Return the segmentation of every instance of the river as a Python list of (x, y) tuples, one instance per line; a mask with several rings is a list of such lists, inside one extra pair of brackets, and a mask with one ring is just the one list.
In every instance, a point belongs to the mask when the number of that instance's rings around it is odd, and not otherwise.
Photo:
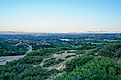
[[(32, 51), (32, 46), (26, 43), (23, 43), (28, 46), (28, 51), (23, 55), (10, 56), (1, 56), (0, 59), (0, 65), (4, 65), (8, 62), (15, 60), (17, 60), (24, 57), (25, 56), (27, 56), (25, 55)], [(22, 44), (21, 40), (20, 42), (16, 44), (16, 46)]]

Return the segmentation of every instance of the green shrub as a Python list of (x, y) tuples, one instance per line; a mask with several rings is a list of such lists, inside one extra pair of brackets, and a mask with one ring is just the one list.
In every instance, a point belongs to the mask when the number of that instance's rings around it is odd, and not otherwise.
[(101, 49), (100, 49), (98, 53), (99, 53), (99, 55), (112, 58), (120, 58), (121, 56), (121, 42), (117, 42), (119, 43), (113, 43), (109, 45), (107, 45)]
[[(119, 71), (121, 71), (121, 66), (114, 61), (110, 59), (103, 57), (99, 56), (97, 57), (93, 57), (93, 59), (92, 59), (85, 64), (84, 65), (76, 66), (76, 68), (74, 68), (72, 72), (63, 74), (63, 75), (56, 78), (59, 80), (116, 80), (118, 79), (120, 74), (119, 75)], [(71, 78), (73, 79), (70, 79)]]
[(77, 57), (73, 59), (70, 61), (66, 62), (66, 67), (65, 71), (68, 72), (74, 71), (72, 70), (78, 66), (81, 66), (85, 64), (93, 58), (93, 56), (79, 56), (81, 57)]

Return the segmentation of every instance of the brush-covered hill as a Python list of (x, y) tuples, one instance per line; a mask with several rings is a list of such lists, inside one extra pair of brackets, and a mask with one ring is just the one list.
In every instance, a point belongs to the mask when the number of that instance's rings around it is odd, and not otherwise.
[[(86, 49), (84, 48), (83, 50), (82, 47), (79, 51), (79, 49), (74, 50), (74, 48), (50, 48), (40, 49), (33, 51), (25, 56), (25, 57), (18, 60), (12, 61), (13, 62), (8, 62), (6, 65), (0, 66), (0, 80), (41, 80), (121, 80), (121, 64), (116, 61), (115, 59), (119, 59), (120, 58), (121, 46), (120, 42), (118, 42), (114, 43), (108, 44), (103, 47), (102, 46), (98, 48), (98, 47)], [(96, 54), (98, 55), (93, 55)]]
[(114, 59), (117, 58), (117, 59), (121, 57), (121, 42), (115, 42), (117, 43), (113, 43), (105, 46), (98, 51), (99, 55), (112, 58)]

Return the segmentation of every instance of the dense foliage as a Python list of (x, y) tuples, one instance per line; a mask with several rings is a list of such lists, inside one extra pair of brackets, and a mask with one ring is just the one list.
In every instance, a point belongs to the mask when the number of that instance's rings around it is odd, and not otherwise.
[(8, 40), (7, 41), (1, 40), (0, 43), (0, 56), (6, 56), (19, 55), (25, 54), (28, 49), (26, 48), (29, 46), (25, 45), (20, 45), (16, 46), (14, 45), (20, 42)]
[(120, 58), (121, 56), (121, 42), (116, 42), (118, 43), (112, 43), (114, 44), (107, 45), (101, 49), (100, 49), (98, 53), (99, 53), (99, 55), (108, 57), (113, 58)]
[[(5, 79), (10, 80), (17, 80), (15, 79), (22, 80), (29, 80), (27, 79), (34, 80), (40, 80), (40, 79), (44, 80), (48, 78), (53, 72), (55, 73), (59, 72), (55, 70), (49, 70), (49, 71), (45, 69), (41, 68), (43, 67), (38, 66), (34, 67), (34, 65), (40, 64), (45, 57), (49, 57), (47, 56), (50, 55), (53, 53), (57, 52), (57, 51), (61, 49), (51, 48), (47, 48), (49, 49), (42, 49), (32, 52), (23, 58), (19, 60), (15, 61), (9, 62), (4, 66), (0, 66), (0, 80), (7, 80)], [(53, 64), (53, 62), (51, 64), (49, 63), (44, 64), (46, 65), (50, 65)], [(59, 60), (55, 63), (57, 63), (61, 62), (61, 60)]]
[(76, 69), (75, 68), (83, 65), (90, 61), (93, 57), (94, 56), (79, 56), (81, 57), (77, 57), (73, 59), (70, 61), (66, 62), (66, 67), (65, 71), (68, 72), (70, 72), (74, 70), (72, 69)]
[[(90, 55), (88, 60), (88, 58), (86, 59), (85, 57), (85, 60), (83, 60), (83, 58), (82, 58), (78, 59), (80, 62), (81, 60), (82, 59), (82, 61), (85, 61), (83, 62), (85, 63), (81, 62), (78, 64), (78, 62), (74, 62), (76, 63), (73, 65), (73, 62), (72, 65), (70, 61), (70, 63), (73, 67), (74, 68), (70, 73), (66, 73), (61, 76), (57, 77), (57, 80), (118, 80), (120, 76), (121, 66), (114, 61), (110, 59), (103, 57), (99, 56), (97, 57), (93, 57), (90, 61)], [(74, 65), (77, 65), (76, 68)], [(86, 61), (86, 64), (85, 62)]]
[[(84, 49), (82, 50), (90, 49), (103, 45), (107, 44), (108, 42), (109, 41), (105, 41), (101, 40), (103, 39), (102, 35), (104, 34), (97, 35), (99, 34), (92, 35), (94, 34), (79, 34), (81, 35), (77, 34), (13, 34), (15, 35), (9, 34), (0, 34), (0, 56), (7, 56), (11, 55), (9, 56), (16, 55), (21, 55), (25, 54), (28, 49), (28, 46), (24, 44), (27, 44), (31, 46), (32, 46), (32, 50), (35, 50), (47, 48), (51, 48), (66, 47), (73, 49)], [(21, 44), (17, 46), (15, 45), (20, 43), (20, 40), (22, 44)], [(104, 37), (109, 35), (108, 34), (103, 37), (106, 38)], [(114, 38), (116, 37), (112, 35)]]
[(121, 80), (121, 65), (116, 61), (121, 58), (121, 42), (116, 40), (121, 40), (120, 34), (119, 33), (117, 38), (116, 34), (41, 34), (43, 35), (37, 34), (24, 34), (22, 35), (0, 35), (0, 56), (17, 55), (22, 55), (26, 53), (28, 49), (28, 45), (32, 46), (33, 51), (26, 54), (23, 58), (9, 62), (8, 62), (4, 65), (0, 65), (0, 80), (44, 80), (48, 79), (55, 80)]

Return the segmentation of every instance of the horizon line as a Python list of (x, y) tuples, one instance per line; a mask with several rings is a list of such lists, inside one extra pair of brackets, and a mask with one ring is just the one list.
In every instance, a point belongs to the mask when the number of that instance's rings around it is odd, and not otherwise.
[(42, 31), (38, 32), (33, 32), (35, 31), (31, 32), (32, 31), (29, 32), (25, 31), (21, 31), (9, 30), (0, 30), (0, 33), (121, 33), (121, 31), (89, 31), (77, 32), (40, 32)]

